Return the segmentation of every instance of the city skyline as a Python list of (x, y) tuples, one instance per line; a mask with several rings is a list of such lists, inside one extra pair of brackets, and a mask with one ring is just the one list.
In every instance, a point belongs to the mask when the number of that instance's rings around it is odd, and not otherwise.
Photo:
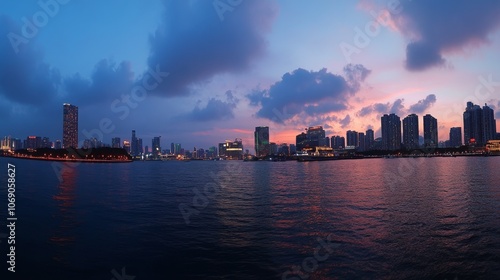
[[(355, 149), (360, 152), (374, 149), (391, 151), (400, 150), (411, 150), (423, 148), (452, 147), (457, 147), (463, 144), (483, 147), (488, 140), (500, 140), (500, 135), (495, 128), (496, 124), (494, 110), (486, 105), (482, 107), (468, 101), (463, 116), (463, 135), (461, 127), (451, 127), (446, 139), (441, 142), (438, 138), (438, 120), (428, 113), (422, 117), (423, 130), (419, 135), (419, 127), (418, 115), (411, 114), (401, 120), (400, 116), (393, 113), (383, 115), (380, 119), (380, 136), (375, 137), (374, 130), (370, 128), (365, 133), (352, 130), (346, 131), (345, 137), (338, 135), (327, 135), (322, 126), (310, 126), (306, 129), (307, 133), (302, 132), (295, 137), (295, 142), (272, 142), (270, 136), (270, 129), (266, 126), (255, 127), (253, 142), (254, 146), (253, 154), (259, 157), (275, 153), (279, 150), (278, 146), (286, 145), (288, 150), (290, 145), (297, 145), (297, 152), (306, 147), (330, 147)], [(96, 148), (103, 147), (124, 148), (130, 155), (135, 156), (149, 153), (149, 145), (143, 146), (142, 138), (136, 137), (136, 130), (132, 130), (130, 141), (126, 138), (113, 137), (110, 144), (94, 137), (84, 138), (75, 145), (74, 142), (78, 140), (76, 132), (79, 118), (77, 106), (63, 103), (63, 144), (60, 140), (50, 141), (49, 137), (29, 136), (23, 142), (18, 138), (7, 135), (2, 140), (0, 149), (11, 149), (10, 145), (17, 148), (21, 147), (34, 149), (43, 147), (64, 148), (66, 141), (69, 147)], [(181, 148), (181, 143), (170, 142), (170, 149), (161, 149), (161, 136), (155, 136), (151, 141), (152, 155), (169, 154), (182, 154), (186, 151), (195, 153), (197, 148), (193, 145), (193, 150)], [(240, 137), (234, 141), (226, 139), (224, 143), (218, 143), (219, 150), (229, 144), (238, 142), (239, 149), (243, 155), (244, 147), (248, 154), (250, 145), (246, 146)], [(380, 147), (373, 147), (375, 139), (381, 139)], [(217, 144), (206, 146), (207, 150), (216, 148)]]
[[(92, 9), (97, 3), (60, 2), (48, 0), (39, 2), (0, 3), (0, 56), (5, 62), (0, 68), (0, 73), (5, 79), (0, 80), (0, 134), (23, 139), (34, 135), (62, 141), (60, 103), (75, 104), (79, 109), (79, 139), (102, 136), (102, 142), (111, 143), (116, 136), (136, 147), (129, 133), (135, 129), (145, 146), (149, 146), (153, 138), (161, 135), (162, 147), (181, 142), (184, 147), (211, 147), (227, 139), (242, 138), (244, 147), (254, 148), (254, 127), (265, 126), (272, 128), (270, 142), (294, 144), (297, 133), (310, 126), (323, 126), (328, 136), (339, 135), (345, 137), (348, 130), (364, 133), (368, 129), (373, 129), (375, 138), (381, 136), (380, 117), (393, 113), (402, 119), (412, 113), (422, 116), (429, 114), (438, 120), (438, 141), (448, 140), (451, 127), (463, 127), (462, 115), (468, 101), (493, 109), (497, 120), (500, 115), (500, 68), (497, 64), (500, 46), (499, 19), (500, 4), (490, 3), (403, 1), (352, 2), (348, 1), (304, 3), (289, 1), (244, 1), (221, 14), (210, 1), (193, 1), (190, 5), (174, 1), (153, 1), (148, 4), (134, 3), (124, 6), (119, 0), (99, 4), (99, 10)], [(35, 17), (38, 12), (47, 14), (47, 22)], [(454, 22), (456, 16), (470, 20)], [(432, 29), (442, 30), (437, 38)], [(418, 136), (424, 135), (422, 122)], [(298, 15), (304, 19), (296, 24)], [(116, 16), (108, 18), (111, 10)], [(448, 32), (451, 25), (456, 32)]]

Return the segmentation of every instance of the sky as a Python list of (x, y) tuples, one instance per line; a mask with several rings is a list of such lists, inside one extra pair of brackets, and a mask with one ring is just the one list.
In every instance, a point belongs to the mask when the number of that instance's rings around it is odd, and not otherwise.
[(30, 135), (62, 139), (62, 103), (70, 103), (79, 107), (79, 140), (95, 137), (109, 144), (114, 136), (130, 140), (132, 130), (150, 147), (153, 136), (161, 136), (161, 148), (169, 148), (171, 142), (180, 143), (184, 149), (208, 148), (226, 140), (243, 139), (244, 148), (253, 151), (253, 131), (256, 126), (270, 126), (270, 142), (294, 144), (296, 136), (309, 126), (322, 125), (328, 136), (344, 135), (347, 130), (365, 131), (371, 127), (380, 138), (380, 119), (383, 114), (395, 113), (402, 118), (412, 113), (419, 115), (420, 134), (423, 134), (423, 115), (430, 114), (438, 119), (439, 141), (447, 141), (450, 127), (463, 127), (462, 115), (468, 101), (494, 108), (497, 121), (500, 113), (500, 1), (492, 0), (467, 1), (395, 0), (371, 1), (228, 0), (123, 1), (40, 0), (36, 1), (0, 1), (0, 135), (24, 139)]

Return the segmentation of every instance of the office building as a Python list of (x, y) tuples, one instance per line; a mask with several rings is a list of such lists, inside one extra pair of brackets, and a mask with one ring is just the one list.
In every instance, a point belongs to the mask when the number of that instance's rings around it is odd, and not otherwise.
[(258, 126), (260, 127), (255, 127), (254, 137), (255, 145), (255, 152), (257, 157), (262, 157), (270, 154), (270, 152), (269, 127), (265, 126)]
[(123, 147), (121, 147), (127, 151), (127, 153), (129, 153), (130, 155), (131, 150), (131, 146), (129, 141), (128, 140), (124, 140), (123, 143)]
[(135, 156), (139, 154), (138, 151), (137, 140), (136, 135), (136, 131), (134, 130), (132, 130), (132, 135), (130, 144), (131, 146), (131, 153), (130, 151), (131, 156)]
[(219, 143), (219, 157), (223, 157), (230, 160), (233, 159), (243, 159), (243, 147), (242, 140), (238, 138), (233, 141), (227, 140), (223, 143)]
[(303, 132), (302, 133), (296, 136), (296, 149), (297, 151), (301, 151), (305, 148), (307, 147), (307, 134)]
[(322, 126), (312, 126), (314, 127), (309, 127), (307, 130), (307, 139), (308, 145), (312, 148), (314, 148), (320, 146), (325, 146), (325, 132)]
[(155, 157), (161, 154), (161, 150), (160, 141), (161, 136), (157, 136), (152, 139), (152, 153)]
[(452, 127), (451, 129), (450, 127), (449, 140), (449, 146), (452, 147), (460, 147), (462, 144), (462, 136), (461, 127)]
[(419, 129), (418, 116), (415, 114), (411, 114), (404, 118), (403, 121), (403, 140), (404, 148), (407, 150), (411, 150), (418, 149), (419, 147)]
[(42, 148), (42, 138), (38, 136), (28, 136), (25, 142), (24, 148), (27, 149), (33, 150), (35, 149)]
[(390, 115), (384, 114), (381, 119), (382, 143), (382, 150), (397, 150), (401, 148), (401, 122), (399, 116), (392, 113)]
[(63, 107), (63, 148), (68, 148), (72, 147), (74, 148), (78, 148), (78, 107), (64, 102)]

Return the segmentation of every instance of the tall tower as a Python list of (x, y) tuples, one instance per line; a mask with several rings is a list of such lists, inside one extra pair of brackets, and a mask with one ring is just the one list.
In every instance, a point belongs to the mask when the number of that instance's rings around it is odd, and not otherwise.
[(68, 148), (72, 147), (74, 148), (78, 148), (78, 107), (64, 102), (63, 107), (63, 148)]
[(390, 115), (384, 114), (381, 119), (382, 141), (382, 149), (387, 150), (396, 150), (401, 148), (401, 124), (400, 117), (392, 113)]
[(406, 149), (409, 150), (418, 149), (419, 147), (419, 133), (418, 116), (415, 114), (411, 114), (404, 118), (403, 121), (403, 142)]
[(482, 146), (483, 140), (482, 114), (481, 106), (475, 105), (471, 102), (467, 102), (467, 106), (463, 114), (464, 130), (464, 144), (466, 145), (477, 144), (478, 146)]
[(428, 114), (423, 117), (424, 125), (424, 145), (427, 147), (432, 147), (437, 148), (438, 146), (438, 132), (437, 119), (433, 117), (429, 114)]
[(494, 111), (490, 107), (485, 104), (482, 109), (482, 113), (483, 135), (483, 140), (485, 145), (488, 140), (494, 140), (496, 136), (496, 121), (494, 118)]
[(366, 150), (371, 150), (373, 148), (374, 142), (374, 133), (373, 129), (368, 129), (367, 131), (366, 129), (365, 140), (365, 146)]
[(131, 155), (134, 156), (138, 155), (138, 145), (136, 135), (136, 131), (134, 130), (132, 130), (131, 145)]
[(265, 156), (270, 154), (269, 130), (269, 127), (265, 126), (264, 126), (255, 127), (254, 137), (255, 139), (255, 148), (256, 156), (259, 157)]

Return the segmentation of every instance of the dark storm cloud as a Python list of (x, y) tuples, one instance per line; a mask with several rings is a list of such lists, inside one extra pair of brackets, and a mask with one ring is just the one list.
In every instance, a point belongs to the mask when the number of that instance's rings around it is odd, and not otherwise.
[(412, 40), (407, 46), (406, 53), (406, 69), (413, 71), (420, 71), (435, 66), (442, 65), (445, 61), (444, 55), (450, 51), (459, 50), (464, 47), (488, 42), (488, 35), (500, 26), (500, 1), (494, 0), (461, 1), (449, 0), (435, 1), (431, 0), (423, 0), (419, 1), (401, 1), (403, 11), (393, 17), (400, 30)]
[(43, 53), (34, 47), (34, 43), (20, 43), (20, 40), (27, 40), (20, 36), (21, 32), (21, 28), (8, 17), (0, 14), (0, 95), (3, 95), (8, 100), (23, 104), (28, 104), (33, 105), (47, 102), (54, 99), (61, 81), (61, 77), (58, 70), (43, 62)]
[(65, 79), (64, 84), (68, 95), (66, 98), (68, 102), (72, 102), (81, 105), (81, 106), (90, 104), (99, 103), (110, 100), (110, 98), (119, 98), (123, 94), (129, 94), (134, 80), (134, 75), (131, 69), (130, 63), (124, 61), (118, 65), (106, 59), (103, 59), (96, 64), (94, 70), (90, 79), (83, 78), (77, 73), (72, 77)]
[(234, 97), (231, 91), (226, 91), (226, 101), (214, 98), (210, 98), (206, 106), (201, 108), (197, 105), (193, 110), (187, 117), (191, 120), (204, 122), (205, 121), (216, 121), (232, 119), (234, 118), (234, 110), (240, 100)]
[(261, 107), (257, 113), (257, 117), (265, 118), (278, 123), (282, 123), (296, 115), (304, 112), (311, 116), (325, 113), (341, 111), (347, 109), (347, 99), (353, 95), (359, 89), (359, 85), (366, 77), (370, 72), (361, 65), (349, 65), (344, 68), (348, 80), (341, 76), (330, 73), (325, 69), (318, 71), (309, 71), (299, 68), (290, 73), (283, 75), (281, 80), (272, 85), (268, 90), (257, 90), (247, 95), (251, 105), (256, 106), (260, 105)]
[(266, 47), (266, 41), (264, 35), (270, 31), (271, 24), (276, 14), (273, 2), (261, 0), (253, 1), (244, 1), (239, 5), (224, 13), (224, 20), (221, 20), (217, 11), (214, 7), (214, 1), (196, 0), (192, 1), (165, 1), (166, 11), (161, 24), (156, 31), (150, 38), (151, 48), (147, 64), (153, 69), (159, 67), (160, 71), (170, 72), (171, 76), (166, 82), (161, 84), (156, 92), (164, 96), (172, 96), (185, 94), (188, 90), (189, 86), (206, 80), (217, 74), (242, 71), (248, 68), (254, 60), (264, 54)]
[(434, 94), (430, 94), (424, 99), (418, 101), (417, 103), (410, 106), (408, 112), (410, 113), (414, 113), (419, 114), (417, 113), (422, 113), (430, 107), (436, 102), (436, 97)]

